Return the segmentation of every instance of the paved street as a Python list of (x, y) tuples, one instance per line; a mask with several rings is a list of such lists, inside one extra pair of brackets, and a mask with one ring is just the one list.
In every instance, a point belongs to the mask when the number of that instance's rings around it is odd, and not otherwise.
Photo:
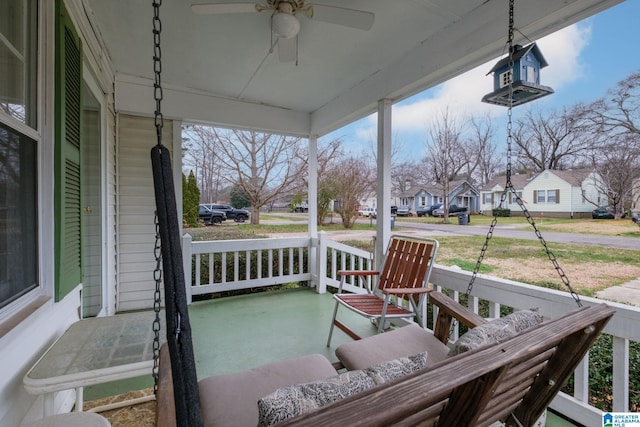
[[(546, 241), (551, 242), (595, 245), (609, 247), (640, 250), (640, 239), (631, 237), (565, 233), (553, 232), (543, 232), (542, 235)], [(475, 235), (483, 236), (487, 234), (489, 227), (488, 225), (476, 226), (472, 225), (442, 224), (432, 224), (409, 222), (397, 221), (396, 225), (402, 227), (411, 228), (433, 232), (439, 232), (448, 234)], [(524, 226), (525, 227), (509, 225), (502, 226), (498, 224), (494, 230), (494, 237), (529, 239), (537, 240), (538, 238), (530, 225)]]

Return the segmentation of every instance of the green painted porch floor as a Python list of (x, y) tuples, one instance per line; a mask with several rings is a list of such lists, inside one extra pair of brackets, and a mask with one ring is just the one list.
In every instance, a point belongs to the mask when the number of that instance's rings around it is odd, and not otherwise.
[[(198, 378), (204, 378), (212, 375), (235, 372), (279, 360), (315, 353), (323, 354), (333, 362), (337, 360), (334, 352), (336, 347), (345, 342), (352, 341), (343, 332), (335, 328), (330, 349), (326, 347), (329, 328), (335, 304), (330, 293), (320, 295), (308, 288), (299, 288), (208, 300), (193, 303), (189, 310)], [(85, 388), (84, 399), (90, 400), (153, 386), (151, 375), (144, 377), (104, 384)], [(337, 318), (345, 321), (362, 336), (374, 335), (377, 331), (367, 320), (341, 307)], [(574, 425), (552, 414), (548, 414), (546, 427), (569, 427)]]

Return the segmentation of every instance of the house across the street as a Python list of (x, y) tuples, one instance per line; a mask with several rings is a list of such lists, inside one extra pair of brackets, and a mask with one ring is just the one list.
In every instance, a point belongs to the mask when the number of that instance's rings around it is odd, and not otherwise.
[[(607, 204), (607, 195), (601, 192), (601, 178), (598, 173), (590, 169), (574, 169), (570, 170), (546, 170), (534, 176), (522, 175), (513, 175), (511, 181), (516, 192), (531, 213), (552, 217), (564, 217), (575, 218), (590, 217), (592, 211), (595, 207)], [(492, 209), (499, 207), (506, 180), (504, 176), (495, 178), (487, 184), (481, 192), (482, 212), (486, 214), (491, 214)], [(511, 210), (512, 215), (521, 215), (521, 209), (512, 193), (508, 193), (502, 208)]]

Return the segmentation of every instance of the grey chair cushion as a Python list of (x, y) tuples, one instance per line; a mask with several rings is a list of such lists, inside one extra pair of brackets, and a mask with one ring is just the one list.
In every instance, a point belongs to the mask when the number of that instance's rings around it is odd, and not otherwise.
[(394, 380), (425, 367), (428, 358), (427, 353), (425, 352), (416, 355), (392, 360), (361, 370), (349, 371), (328, 379), (302, 384), (297, 384), (279, 389), (258, 401), (259, 418), (258, 427), (266, 427), (311, 411), (333, 402), (364, 391), (375, 386)]
[(294, 384), (315, 381), (335, 376), (337, 372), (326, 357), (316, 354), (277, 362), (236, 373), (209, 377), (199, 381), (200, 400), (204, 425), (220, 427), (227, 426), (233, 427), (256, 426), (258, 422), (258, 400), (279, 388)]
[(536, 325), (542, 322), (543, 318), (536, 310), (522, 310), (513, 313), (502, 318), (498, 318), (484, 324), (478, 326), (470, 330), (459, 338), (454, 344), (448, 354), (449, 357), (477, 348), (505, 340), (515, 335), (520, 332)]
[(391, 331), (340, 345), (335, 352), (337, 357), (348, 370), (354, 370), (363, 369), (387, 361), (401, 357), (405, 357), (427, 351), (428, 355), (427, 367), (447, 358), (448, 347), (441, 342), (430, 332), (417, 325), (412, 324)]

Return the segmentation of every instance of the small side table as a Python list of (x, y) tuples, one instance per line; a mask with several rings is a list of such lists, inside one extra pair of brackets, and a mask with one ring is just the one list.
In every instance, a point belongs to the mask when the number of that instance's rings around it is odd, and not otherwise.
[[(154, 338), (153, 325), (155, 313), (150, 311), (103, 317), (84, 319), (72, 324), (59, 339), (55, 341), (23, 378), (23, 382), (27, 391), (31, 394), (45, 394), (44, 409), (45, 417), (54, 413), (54, 392), (76, 388), (76, 411), (82, 411), (83, 387), (128, 378), (151, 374), (153, 366), (153, 342)], [(161, 315), (161, 344), (165, 341), (166, 331), (164, 311)]]

